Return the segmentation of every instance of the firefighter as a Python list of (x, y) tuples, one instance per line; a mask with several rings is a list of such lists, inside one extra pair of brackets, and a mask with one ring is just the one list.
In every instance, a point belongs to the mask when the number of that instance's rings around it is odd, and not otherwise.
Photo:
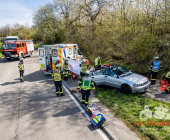
[(23, 82), (23, 77), (24, 69), (23, 60), (25, 59), (21, 58), (20, 57), (20, 61), (18, 65), (20, 74), (20, 81)]
[(95, 70), (102, 68), (101, 67), (101, 60), (99, 55), (95, 60)]
[(63, 66), (63, 70), (68, 70), (68, 59), (67, 58), (63, 58), (64, 61)]
[(63, 57), (64, 62), (63, 67), (63, 72), (64, 80), (68, 80), (68, 76), (70, 75), (70, 72), (68, 68), (68, 59), (64, 58)]
[(59, 96), (59, 90), (60, 92), (60, 96), (64, 96), (65, 94), (63, 92), (63, 88), (61, 78), (61, 74), (60, 65), (58, 64), (55, 66), (56, 68), (53, 73), (55, 86), (56, 88), (56, 95)]
[(90, 75), (90, 71), (86, 71), (85, 74), (86, 75), (81, 78), (83, 79), (80, 79), (78, 89), (79, 92), (81, 87), (82, 100), (82, 104), (85, 104), (86, 108), (89, 103), (89, 100), (91, 88), (92, 88), (92, 89), (94, 93), (95, 89), (94, 84), (89, 76)]
[(165, 77), (167, 82), (168, 82), (169, 85), (164, 91), (169, 94), (170, 86), (170, 70), (166, 75)]
[(84, 58), (79, 66), (80, 68), (81, 66), (80, 76), (80, 80), (84, 75), (85, 77), (85, 73), (89, 67), (89, 66), (90, 65), (86, 64), (86, 60)]
[(58, 57), (55, 63), (55, 65), (60, 64), (59, 58)]
[(158, 74), (158, 71), (161, 70), (162, 65), (161, 67), (159, 60), (158, 62), (159, 58), (160, 57), (154, 57), (155, 60), (151, 65), (149, 69), (151, 74), (151, 83), (152, 85), (156, 83), (156, 79)]

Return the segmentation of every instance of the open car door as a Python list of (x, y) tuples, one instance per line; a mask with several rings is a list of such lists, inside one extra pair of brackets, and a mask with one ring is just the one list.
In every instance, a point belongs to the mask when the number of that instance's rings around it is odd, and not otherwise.
[(91, 76), (93, 82), (97, 85), (104, 85), (105, 83), (105, 76), (103, 72), (99, 70), (92, 72), (90, 76)]

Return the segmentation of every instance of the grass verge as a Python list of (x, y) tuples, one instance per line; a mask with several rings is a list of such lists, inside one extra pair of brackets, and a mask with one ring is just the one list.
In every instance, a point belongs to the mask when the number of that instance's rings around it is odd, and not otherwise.
[[(157, 119), (153, 116), (150, 116), (153, 118), (147, 118), (146, 115), (142, 115), (142, 120), (140, 117), (140, 111), (144, 110), (144, 106), (147, 105), (149, 106), (149, 110), (153, 113), (152, 114), (156, 113), (155, 107), (160, 107), (158, 106), (163, 105), (167, 110), (168, 108), (168, 112), (165, 113), (170, 114), (170, 104), (161, 102), (150, 98), (144, 97), (140, 94), (133, 94), (135, 93), (128, 94), (120, 93), (116, 94), (115, 92), (116, 90), (111, 88), (105, 89), (107, 88), (101, 88), (101, 87), (96, 89), (96, 95), (104, 105), (108, 107), (114, 115), (124, 122), (127, 126), (137, 133), (141, 138), (141, 135), (143, 139), (149, 140), (170, 140), (170, 115), (169, 115), (169, 119), (161, 118), (163, 119)], [(164, 113), (161, 110), (161, 112), (163, 116), (160, 114), (160, 118), (163, 117), (166, 117)]]

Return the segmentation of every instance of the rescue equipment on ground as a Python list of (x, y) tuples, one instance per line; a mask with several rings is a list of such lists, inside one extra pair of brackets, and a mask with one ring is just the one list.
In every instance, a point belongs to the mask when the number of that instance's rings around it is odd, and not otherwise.
[(106, 120), (104, 116), (97, 108), (94, 104), (90, 104), (92, 105), (87, 105), (87, 109), (91, 112), (92, 115), (90, 121), (93, 125), (95, 128), (99, 128)]

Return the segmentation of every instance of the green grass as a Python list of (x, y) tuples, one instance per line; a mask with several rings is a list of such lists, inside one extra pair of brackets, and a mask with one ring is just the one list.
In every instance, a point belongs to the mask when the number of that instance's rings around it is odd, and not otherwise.
[(170, 121), (170, 118), (169, 120), (161, 119), (157, 119), (153, 117), (150, 119), (143, 119), (141, 120), (139, 116), (140, 112), (140, 111), (144, 110), (144, 106), (147, 105), (149, 106), (149, 110), (153, 112), (152, 113), (153, 115), (155, 111), (155, 107), (159, 107), (161, 105), (168, 109), (168, 113), (170, 114), (170, 104), (161, 102), (150, 98), (144, 97), (140, 94), (132, 94), (134, 93), (128, 94), (121, 93), (117, 94), (114, 92), (117, 90), (113, 89), (109, 88), (110, 89), (102, 88), (101, 87), (96, 89), (96, 95), (104, 105), (108, 107), (114, 115), (124, 122), (128, 127), (135, 131), (138, 135), (144, 139), (157, 140), (170, 140), (170, 125), (166, 126), (158, 126), (144, 125), (136, 126), (138, 125), (133, 125), (133, 122), (136, 122), (141, 121), (141, 123), (145, 123), (145, 121), (152, 122), (156, 121), (157, 124), (160, 121)]
[(0, 60), (2, 57), (2, 50), (1, 45), (2, 47), (3, 42), (0, 42)]

